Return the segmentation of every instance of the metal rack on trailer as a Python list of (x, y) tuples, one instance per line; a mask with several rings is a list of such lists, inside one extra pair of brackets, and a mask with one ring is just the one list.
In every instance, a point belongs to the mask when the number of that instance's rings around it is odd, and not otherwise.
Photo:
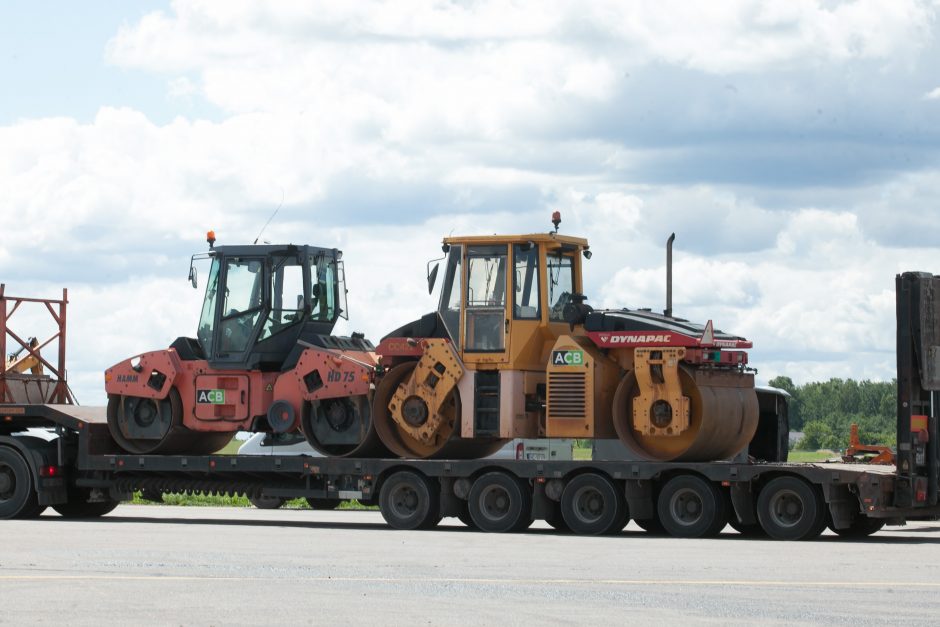
[(565, 461), (495, 460), (416, 460), (295, 456), (139, 455), (120, 452), (108, 430), (104, 409), (48, 404), (0, 404), (0, 518), (30, 518), (51, 506), (65, 516), (97, 516), (106, 513), (136, 490), (212, 492), (270, 496), (339, 499), (355, 498), (378, 505), (388, 524), (401, 529), (430, 528), (449, 515), (487, 532), (521, 531), (537, 518), (579, 534), (617, 533), (631, 518), (646, 529), (683, 537), (702, 537), (717, 534), (728, 522), (744, 534), (765, 533), (774, 539), (813, 539), (829, 526), (841, 535), (860, 537), (876, 532), (886, 522), (940, 518), (937, 412), (940, 407), (940, 278), (920, 273), (906, 273), (898, 277), (898, 466), (845, 463), (817, 464), (742, 462)]

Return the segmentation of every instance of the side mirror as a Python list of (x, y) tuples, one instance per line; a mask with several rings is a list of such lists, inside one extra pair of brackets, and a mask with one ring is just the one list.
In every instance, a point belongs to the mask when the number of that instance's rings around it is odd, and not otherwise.
[(439, 264), (435, 264), (428, 274), (428, 290), (430, 295), (433, 291), (433, 289), (435, 284), (439, 269)]
[(197, 270), (195, 266), (191, 266), (189, 273), (189, 280), (193, 288), (195, 289), (198, 287)]

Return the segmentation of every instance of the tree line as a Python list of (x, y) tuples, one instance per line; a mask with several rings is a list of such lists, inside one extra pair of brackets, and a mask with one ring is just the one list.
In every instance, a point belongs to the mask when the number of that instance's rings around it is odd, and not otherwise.
[(810, 450), (825, 449), (838, 450), (847, 448), (851, 423), (858, 424), (860, 441), (867, 444), (884, 444), (894, 446), (896, 442), (896, 420), (897, 402), (896, 381), (886, 382), (834, 378), (824, 382), (812, 382), (796, 386), (790, 377), (780, 376), (770, 380), (769, 385), (785, 390), (791, 395), (788, 408), (791, 431), (803, 431), (803, 437), (795, 446), (799, 449)]

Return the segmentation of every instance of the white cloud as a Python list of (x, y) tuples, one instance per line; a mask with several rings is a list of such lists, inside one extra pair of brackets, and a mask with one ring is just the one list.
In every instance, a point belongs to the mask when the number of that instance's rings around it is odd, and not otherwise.
[[(127, 71), (163, 73), (169, 100), (207, 99), (219, 112), (214, 121), (180, 117), (158, 126), (142, 111), (104, 106), (87, 125), (67, 117), (24, 121), (0, 128), (0, 272), (11, 291), (45, 294), (63, 284), (72, 287), (71, 371), (82, 401), (101, 401), (100, 371), (124, 356), (162, 346), (194, 329), (199, 296), (185, 284), (187, 254), (200, 250), (209, 227), (226, 243), (251, 241), (282, 198), (284, 206), (263, 239), (337, 246), (346, 252), (352, 321), (339, 330), (361, 330), (374, 340), (435, 306), (424, 285), (425, 266), (445, 234), (547, 231), (551, 210), (562, 210), (562, 232), (588, 236), (595, 256), (587, 264), (586, 290), (593, 306), (664, 307), (664, 239), (676, 231), (675, 313), (754, 339), (754, 363), (770, 376), (786, 373), (798, 381), (831, 376), (892, 376), (892, 274), (904, 269), (936, 270), (938, 218), (930, 213), (940, 189), (930, 105), (920, 101), (926, 117), (893, 115), (918, 95), (933, 65), (937, 6), (915, 1), (666, 2), (372, 2), (326, 3), (181, 1), (122, 28), (107, 46), (107, 60)], [(862, 186), (826, 175), (837, 164), (865, 179)], [(884, 159), (868, 169), (854, 163), (862, 146)], [(753, 154), (767, 159), (762, 182), (751, 176)], [(799, 176), (819, 178), (812, 188), (784, 182)], [(816, 151), (838, 145), (837, 161)]]
[(940, 100), (940, 87), (937, 87), (924, 95), (924, 99), (929, 100)]

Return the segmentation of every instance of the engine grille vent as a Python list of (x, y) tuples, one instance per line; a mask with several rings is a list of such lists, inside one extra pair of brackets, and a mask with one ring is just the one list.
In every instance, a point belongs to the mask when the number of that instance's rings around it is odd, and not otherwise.
[(586, 419), (586, 389), (584, 373), (556, 373), (549, 373), (548, 390), (548, 418), (575, 419)]

